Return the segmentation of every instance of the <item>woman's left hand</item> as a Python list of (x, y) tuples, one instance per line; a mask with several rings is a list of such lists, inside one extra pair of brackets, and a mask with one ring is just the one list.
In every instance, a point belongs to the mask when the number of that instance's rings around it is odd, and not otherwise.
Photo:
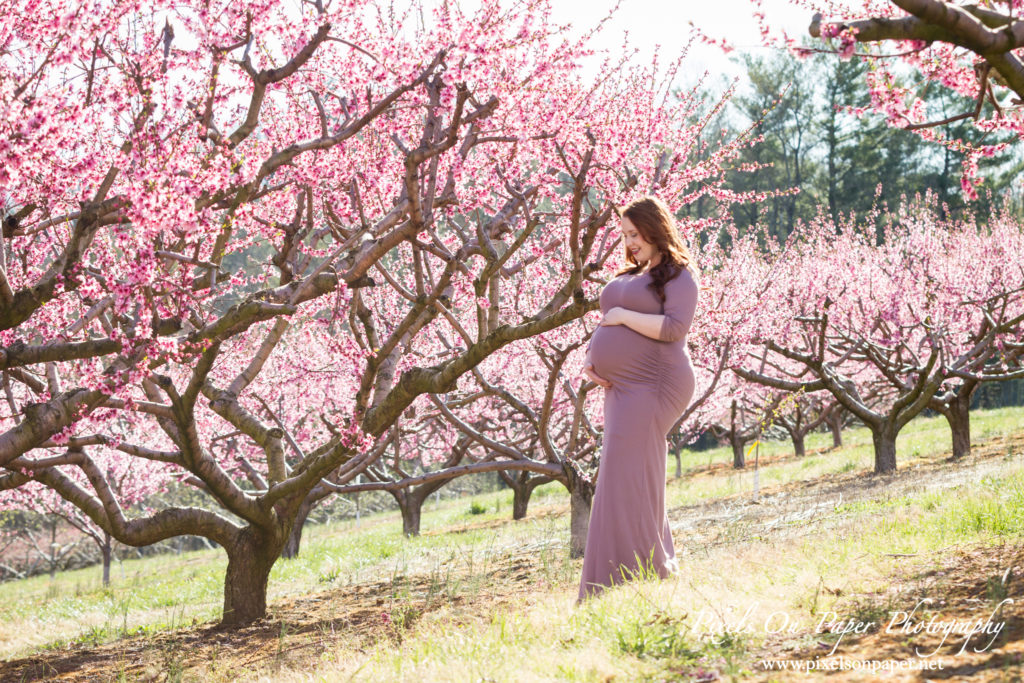
[(613, 307), (607, 312), (598, 324), (607, 326), (614, 325), (620, 325), (625, 324), (626, 309), (619, 307)]

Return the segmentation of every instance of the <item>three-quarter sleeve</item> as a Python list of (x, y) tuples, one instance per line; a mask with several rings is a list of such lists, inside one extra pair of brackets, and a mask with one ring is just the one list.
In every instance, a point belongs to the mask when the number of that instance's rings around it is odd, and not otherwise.
[(688, 268), (682, 270), (679, 275), (666, 283), (665, 288), (666, 299), (664, 309), (664, 318), (658, 339), (666, 342), (674, 342), (682, 340), (688, 333), (695, 313), (698, 299), (698, 284), (692, 272)]

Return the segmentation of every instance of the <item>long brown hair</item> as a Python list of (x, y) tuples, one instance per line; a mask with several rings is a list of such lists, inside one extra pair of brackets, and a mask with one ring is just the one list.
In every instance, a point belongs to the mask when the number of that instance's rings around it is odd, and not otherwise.
[[(616, 206), (616, 212), (620, 218), (627, 217), (646, 241), (654, 245), (661, 256), (660, 262), (649, 270), (653, 282), (648, 285), (655, 293), (658, 299), (664, 304), (665, 298), (664, 290), (666, 283), (680, 274), (682, 270), (690, 267), (693, 259), (690, 251), (681, 238), (674, 218), (668, 206), (661, 200), (653, 196), (645, 196), (631, 202), (621, 209)], [(624, 239), (623, 248), (627, 265), (615, 273), (615, 277), (624, 274), (637, 274), (643, 267), (629, 250)]]

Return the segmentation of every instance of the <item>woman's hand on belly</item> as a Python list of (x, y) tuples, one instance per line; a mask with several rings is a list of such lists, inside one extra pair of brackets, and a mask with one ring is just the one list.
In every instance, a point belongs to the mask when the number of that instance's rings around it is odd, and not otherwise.
[(609, 327), (620, 326), (653, 340), (660, 341), (662, 327), (666, 318), (664, 314), (645, 313), (621, 307), (613, 307), (607, 311), (597, 327)]
[(627, 309), (620, 307), (613, 307), (606, 312), (598, 324), (605, 326), (624, 325), (627, 313)]
[(584, 374), (592, 380), (606, 389), (611, 388), (611, 383), (607, 380), (601, 377), (595, 373), (593, 364), (589, 363), (584, 366)]

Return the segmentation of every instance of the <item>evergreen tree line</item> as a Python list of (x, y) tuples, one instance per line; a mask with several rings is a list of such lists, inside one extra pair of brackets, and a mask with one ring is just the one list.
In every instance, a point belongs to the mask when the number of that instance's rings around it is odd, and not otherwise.
[[(746, 70), (746, 83), (730, 101), (730, 108), (706, 127), (705, 139), (710, 140), (724, 129), (735, 131), (752, 125), (761, 141), (747, 148), (729, 177), (729, 187), (738, 192), (792, 189), (796, 191), (759, 202), (732, 205), (729, 210), (741, 234), (757, 227), (775, 239), (784, 239), (799, 220), (810, 220), (822, 209), (837, 221), (853, 212), (863, 217), (874, 207), (896, 207), (906, 198), (931, 190), (938, 196), (943, 218), (974, 214), (982, 222), (1006, 200), (1013, 214), (1024, 217), (1024, 204), (1018, 181), (1024, 166), (1019, 144), (999, 156), (980, 159), (979, 170), (985, 180), (975, 201), (965, 199), (960, 185), (962, 153), (923, 139), (915, 132), (892, 127), (878, 114), (856, 115), (848, 110), (871, 104), (865, 78), (870, 66), (859, 59), (843, 60), (832, 54), (818, 54), (802, 60), (782, 51), (766, 54), (745, 53), (736, 58)], [(973, 110), (973, 101), (936, 87), (923, 92), (929, 111), (937, 121)], [(1012, 137), (977, 130), (969, 118), (934, 127), (945, 138), (960, 138), (974, 144), (1013, 142)], [(704, 217), (715, 209), (710, 199), (686, 206), (681, 215), (696, 218)], [(763, 167), (751, 171), (739, 169), (752, 163)]]
[[(982, 223), (1005, 203), (1013, 215), (1024, 220), (1024, 197), (1020, 182), (1024, 159), (1019, 143), (1010, 145), (1005, 153), (979, 160), (979, 171), (984, 180), (977, 200), (965, 199), (960, 182), (964, 154), (924, 139), (915, 132), (890, 126), (880, 114), (856, 115), (849, 110), (871, 105), (865, 77), (872, 66), (859, 59), (842, 60), (833, 54), (817, 53), (803, 60), (781, 50), (765, 54), (743, 53), (735, 58), (745, 68), (746, 82), (730, 101), (730, 108), (706, 126), (704, 140), (752, 126), (754, 134), (763, 139), (745, 149), (729, 176), (729, 188), (737, 192), (795, 190), (759, 202), (735, 204), (728, 209), (740, 235), (756, 229), (768, 239), (784, 240), (799, 221), (807, 221), (823, 210), (836, 222), (852, 214), (866, 221), (873, 207), (894, 208), (916, 195), (931, 190), (939, 200), (940, 218), (958, 218), (973, 215)], [(1024, 379), (982, 385), (972, 399), (972, 409), (1024, 405)], [(935, 122), (973, 110), (975, 103), (944, 88), (928, 87), (922, 95)], [(944, 139), (962, 139), (972, 144), (1015, 143), (1015, 136), (978, 131), (970, 119), (962, 119), (934, 127)], [(713, 202), (704, 198), (684, 207), (679, 217), (704, 218), (716, 210)], [(714, 446), (716, 441), (707, 434), (696, 443), (698, 449)], [(702, 244), (712, 237), (708, 232), (697, 236)], [(730, 238), (723, 232), (714, 232), (724, 243)], [(760, 166), (755, 170), (742, 170), (751, 165)]]

